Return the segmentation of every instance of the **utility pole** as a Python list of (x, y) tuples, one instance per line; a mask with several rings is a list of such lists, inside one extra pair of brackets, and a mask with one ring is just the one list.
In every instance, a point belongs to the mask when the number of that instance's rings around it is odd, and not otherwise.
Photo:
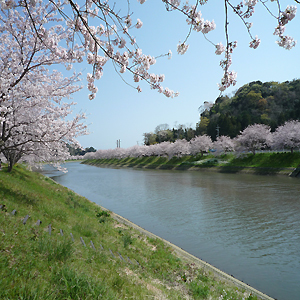
[(216, 138), (220, 137), (219, 136), (219, 132), (220, 128), (219, 125), (217, 125), (216, 130), (217, 131)]

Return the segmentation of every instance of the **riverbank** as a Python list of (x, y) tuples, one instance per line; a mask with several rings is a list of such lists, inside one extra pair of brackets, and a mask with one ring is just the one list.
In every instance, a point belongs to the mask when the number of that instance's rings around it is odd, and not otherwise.
[(233, 154), (225, 154), (218, 156), (210, 154), (204, 155), (176, 157), (169, 159), (165, 157), (153, 157), (131, 158), (131, 157), (119, 159), (115, 158), (111, 159), (94, 159), (86, 160), (82, 162), (89, 165), (115, 167), (127, 167), (153, 169), (178, 170), (187, 170), (232, 173), (247, 173), (265, 175), (280, 175), (296, 177), (300, 177), (300, 152), (296, 152), (292, 153), (288, 152), (281, 152), (277, 153), (259, 153), (255, 155), (251, 154), (245, 154), (237, 156)]
[[(242, 299), (271, 299), (226, 274), (222, 276), (210, 266), (173, 245), (147, 232), (121, 217), (109, 212), (48, 178), (18, 166), (9, 174), (4, 169), (0, 173), (1, 236), (0, 247), (0, 280), (2, 288), (0, 292), (0, 299), (36, 298), (34, 299), (123, 299), (127, 298), (140, 299), (209, 299)], [(18, 213), (12, 214), (15, 209)]]

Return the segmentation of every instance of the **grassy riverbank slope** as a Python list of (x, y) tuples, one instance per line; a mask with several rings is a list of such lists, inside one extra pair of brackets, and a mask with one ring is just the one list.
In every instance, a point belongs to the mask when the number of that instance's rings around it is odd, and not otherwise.
[[(202, 155), (192, 156), (174, 157), (170, 160), (165, 157), (154, 157), (132, 158), (131, 157), (120, 159), (93, 159), (84, 161), (83, 163), (91, 165), (100, 166), (135, 167), (140, 168), (159, 169), (192, 170), (200, 170), (224, 172), (232, 172), (230, 173), (242, 172), (262, 174), (276, 174), (289, 175), (294, 172), (293, 176), (296, 176), (300, 170), (300, 152), (296, 152), (292, 153), (288, 152), (270, 152), (271, 153), (244, 154), (237, 156), (234, 154), (224, 154), (219, 156), (215, 156), (211, 154), (200, 156)], [(295, 168), (299, 168), (299, 170), (295, 170)]]
[[(136, 299), (257, 299), (257, 298), (231, 284), (223, 282), (212, 274), (176, 256), (172, 249), (159, 239), (150, 238), (134, 228), (120, 223), (109, 213), (85, 198), (41, 175), (27, 170), (22, 166), (16, 166), (10, 174), (3, 168), (0, 175), (0, 299)], [(26, 215), (30, 216), (24, 225), (23, 223)], [(42, 221), (41, 225), (36, 224), (38, 220)], [(15, 208), (17, 214), (11, 214)], [(51, 223), (51, 235), (49, 229)], [(74, 238), (72, 242), (71, 232)]]

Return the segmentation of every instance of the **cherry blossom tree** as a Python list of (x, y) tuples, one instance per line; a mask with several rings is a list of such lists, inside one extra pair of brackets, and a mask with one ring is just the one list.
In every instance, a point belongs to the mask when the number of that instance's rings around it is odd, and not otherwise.
[(80, 146), (76, 139), (80, 135), (87, 134), (87, 126), (82, 122), (85, 118), (85, 114), (79, 114), (72, 118), (68, 117), (72, 112), (72, 107), (76, 103), (62, 103), (62, 99), (78, 91), (81, 88), (73, 84), (77, 77), (76, 75), (69, 78), (64, 78), (59, 72), (55, 71), (51, 73), (46, 70), (38, 70), (36, 69), (27, 76), (27, 81), (24, 80), (12, 89), (1, 106), (0, 139), (1, 143), (0, 150), (6, 158), (9, 164), (9, 171), (11, 171), (13, 165), (22, 158), (28, 162), (47, 161), (57, 162), (62, 161), (70, 157), (67, 144), (78, 147)]
[(155, 155), (165, 157), (170, 156), (168, 155), (169, 151), (170, 147), (171, 147), (171, 143), (167, 141), (163, 142), (162, 142), (158, 144), (152, 145), (150, 145), (149, 148), (151, 148), (151, 146), (154, 146), (155, 150), (153, 153)]
[(213, 145), (213, 143), (210, 136), (206, 135), (201, 135), (194, 138), (190, 141), (191, 146), (190, 147), (190, 151), (192, 155), (196, 155), (199, 153), (203, 154), (202, 155), (202, 157), (204, 153), (209, 151), (209, 149), (211, 149)]
[(127, 149), (127, 156), (132, 157), (138, 158), (144, 156), (144, 150), (142, 146), (135, 145)]
[(298, 120), (288, 121), (283, 125), (278, 127), (274, 133), (271, 135), (273, 136), (272, 147), (274, 149), (290, 149), (290, 150), (292, 154), (294, 149), (299, 149), (300, 147), (300, 123)]
[(271, 131), (270, 127), (264, 124), (255, 124), (249, 126), (239, 133), (241, 134), (236, 137), (236, 142), (242, 147), (240, 150), (246, 149), (246, 150), (250, 151), (255, 155), (256, 150), (260, 150), (265, 148), (271, 145), (272, 139)]
[(218, 151), (227, 152), (231, 152), (235, 150), (235, 144), (233, 140), (228, 136), (219, 136), (213, 144), (215, 149)]
[(182, 157), (182, 156), (190, 154), (190, 143), (185, 140), (186, 139), (179, 139), (174, 142), (175, 143), (170, 143), (168, 148), (167, 149), (166, 148), (169, 159), (171, 159), (173, 156)]
[(145, 145), (139, 147), (142, 147), (143, 151), (143, 156), (147, 157), (151, 156), (155, 156), (158, 155), (159, 157), (159, 150), (157, 148), (157, 144), (152, 145), (147, 146)]
[(47, 68), (54, 65), (70, 63), (75, 59), (79, 60), (84, 53), (75, 45), (72, 53), (65, 48), (56, 46), (61, 41), (66, 42), (68, 35), (61, 26), (55, 25), (43, 30), (43, 25), (47, 24), (49, 20), (58, 21), (53, 10), (41, 2), (27, 15), (15, 9), (2, 9), (0, 13), (0, 104), (0, 150), (9, 162), (9, 171), (20, 158), (30, 162), (37, 161), (61, 161), (69, 157), (66, 143), (79, 146), (76, 137), (87, 133), (86, 126), (81, 122), (85, 118), (84, 114), (79, 114), (72, 119), (70, 116), (74, 103), (62, 103), (62, 98), (68, 98), (81, 88), (74, 85), (78, 80), (79, 75), (73, 74), (68, 77), (63, 77), (61, 73), (55, 70), (51, 71)]

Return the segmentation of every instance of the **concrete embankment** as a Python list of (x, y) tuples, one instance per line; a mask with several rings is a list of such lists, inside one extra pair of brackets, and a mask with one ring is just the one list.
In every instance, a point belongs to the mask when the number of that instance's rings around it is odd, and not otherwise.
[(140, 169), (142, 168), (146, 169), (169, 170), (178, 170), (197, 171), (208, 172), (231, 173), (241, 173), (259, 175), (277, 175), (295, 177), (300, 177), (300, 167), (296, 168), (289, 167), (285, 168), (260, 167), (250, 167), (228, 166), (211, 166), (207, 167), (190, 165), (183, 164), (185, 165), (156, 165), (150, 164), (152, 165), (126, 164), (106, 164), (104, 163), (100, 164), (90, 163), (87, 161), (82, 163), (100, 167), (125, 168), (136, 168)]
[[(112, 213), (111, 216), (119, 222), (124, 224), (137, 230), (143, 234), (151, 238), (156, 238), (161, 240), (174, 251), (174, 254), (188, 263), (194, 263), (198, 267), (207, 271), (213, 274), (217, 278), (226, 281), (226, 282), (244, 290), (256, 296), (260, 299), (265, 300), (274, 300), (274, 299), (239, 280), (233, 277), (211, 265), (204, 261), (196, 257), (177, 246), (162, 238), (146, 230), (126, 219), (119, 215)], [(102, 209), (106, 209), (102, 207)]]
[(225, 173), (242, 173), (260, 175), (278, 175), (294, 177), (298, 177), (300, 172), (300, 168), (283, 168), (261, 167), (245, 167), (231, 166), (229, 167), (223, 166), (219, 167), (201, 168), (191, 168), (188, 170), (207, 171)]

